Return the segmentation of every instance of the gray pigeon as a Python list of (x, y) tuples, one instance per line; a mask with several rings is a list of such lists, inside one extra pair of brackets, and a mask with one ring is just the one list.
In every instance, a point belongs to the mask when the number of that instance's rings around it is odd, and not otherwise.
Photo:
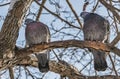
[[(83, 12), (80, 14), (84, 21), (83, 29), (84, 39), (84, 40), (89, 41), (96, 41), (106, 43), (108, 43), (109, 33), (109, 22), (101, 16), (95, 13)], [(92, 52), (92, 53), (94, 57), (94, 69), (98, 71), (105, 71), (107, 67), (106, 57), (106, 53), (105, 52), (101, 50), (97, 50), (95, 49), (89, 48), (89, 51)]]
[[(31, 19), (26, 19), (25, 21), (26, 27), (25, 31), (26, 45), (29, 46), (33, 45), (34, 44), (39, 44), (46, 43), (50, 42), (50, 32), (47, 26), (48, 25), (42, 24), (44, 23), (34, 21)], [(38, 60), (38, 67), (41, 72), (45, 72), (49, 71), (49, 50), (45, 50), (40, 53), (36, 54), (36, 56)]]

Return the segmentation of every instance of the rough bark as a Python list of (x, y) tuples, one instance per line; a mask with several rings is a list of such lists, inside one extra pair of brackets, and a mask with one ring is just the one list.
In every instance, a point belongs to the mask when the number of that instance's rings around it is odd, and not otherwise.
[[(117, 48), (113, 46), (108, 45), (98, 42), (91, 42), (87, 41), (73, 40), (59, 41), (53, 42), (46, 44), (42, 45), (38, 44), (39, 45), (33, 45), (32, 47), (20, 49), (21, 50), (14, 50), (18, 34), (19, 29), (22, 23), (24, 17), (28, 8), (33, 0), (16, 0), (15, 4), (10, 8), (5, 20), (2, 28), (0, 34), (0, 59), (4, 58), (3, 57), (3, 54), (11, 53), (15, 52), (15, 58), (10, 59), (6, 60), (10, 62), (9, 63), (7, 62), (1, 63), (0, 61), (0, 70), (1, 70), (14, 66), (18, 65), (29, 66), (31, 65), (37, 67), (37, 60), (33, 59), (31, 59), (28, 55), (33, 53), (37, 51), (41, 51), (47, 49), (61, 48), (72, 47), (78, 47), (83, 49), (84, 48), (89, 48), (100, 49), (107, 52), (111, 51), (120, 56), (120, 49)], [(56, 62), (54, 61), (50, 61), (50, 70), (54, 72), (58, 73), (62, 76), (64, 77), (66, 76), (70, 78), (71, 79), (96, 79), (96, 77), (90, 77), (82, 76), (82, 74), (80, 74), (78, 70), (69, 64), (63, 61)], [(97, 77), (97, 79), (110, 79), (117, 78), (114, 76), (106, 76), (102, 77)], [(50, 11), (48, 9), (43, 6), (49, 13)], [(60, 17), (59, 16), (53, 13), (51, 13), (58, 17)], [(117, 43), (119, 39), (118, 38), (117, 42), (113, 43), (115, 44)], [(70, 25), (69, 22), (64, 21)], [(117, 13), (115, 12), (112, 14), (116, 14)], [(117, 18), (117, 14), (116, 17), (119, 21), (119, 18)], [(108, 8), (109, 10), (109, 5), (108, 4)], [(113, 11), (111, 8), (110, 10)], [(9, 55), (6, 56), (10, 57)], [(101, 2), (102, 4), (102, 1), (100, 0)], [(63, 20), (65, 19), (60, 19)], [(103, 5), (105, 5), (104, 3)]]
[(9, 58), (12, 57), (11, 52), (13, 55), (13, 51), (15, 47), (16, 42), (18, 35), (19, 28), (20, 28), (24, 17), (28, 8), (33, 0), (23, 0), (25, 1), (21, 0), (16, 0), (16, 3), (14, 0), (14, 4), (12, 1), (11, 3), (8, 14), (7, 15), (1, 30), (0, 35), (0, 58), (3, 58), (3, 54), (6, 54), (10, 55), (8, 56)]
[(102, 50), (107, 52), (111, 52), (109, 51), (113, 52), (119, 56), (120, 56), (120, 52), (119, 54), (120, 50), (120, 49), (116, 48), (116, 47), (101, 43), (102, 42), (95, 42), (87, 41), (73, 40), (65, 40), (63, 41), (56, 41), (44, 44), (40, 45), (42, 44), (33, 45), (32, 47), (26, 48), (20, 50), (16, 50), (16, 56), (21, 57), (22, 57), (26, 56), (35, 52), (42, 51), (46, 49), (62, 48), (74, 47), (78, 47), (83, 49), (84, 48), (92, 48)]
[[(113, 75), (98, 76), (84, 76), (83, 74), (79, 73), (79, 71), (73, 66), (64, 61), (60, 61), (58, 62), (54, 61), (50, 61), (50, 65), (49, 63), (50, 67), (50, 71), (52, 71), (56, 73), (59, 73), (63, 79), (63, 77), (68, 77), (70, 79), (119, 79), (120, 77), (119, 76), (117, 77)], [(30, 61), (30, 60), (28, 57), (27, 59), (20, 62), (19, 65), (28, 66), (26, 65), (30, 66), (30, 65), (34, 67), (37, 67), (37, 61), (36, 60)]]
[[(24, 60), (25, 63), (24, 64), (24, 65), (28, 65), (28, 63), (30, 63), (28, 60), (31, 60), (29, 56), (28, 59), (27, 56), (34, 53), (38, 51), (42, 51), (46, 49), (62, 48), (73, 47), (78, 47), (83, 49), (84, 48), (90, 48), (99, 49), (107, 52), (111, 51), (116, 53), (115, 54), (119, 55), (120, 57), (119, 51), (120, 53), (120, 49), (117, 48), (112, 46), (112, 47), (108, 45), (98, 42), (85, 41), (75, 40), (66, 40), (64, 41), (55, 41), (50, 43), (42, 44), (33, 45), (32, 47), (20, 49), (19, 50), (15, 50), (15, 54), (16, 58), (11, 60), (11, 65), (9, 66), (15, 66), (13, 65), (19, 64), (19, 62)], [(4, 68), (0, 68), (2, 69), (5, 69), (5, 66), (7, 68), (6, 64), (5, 63)], [(25, 61), (25, 60), (27, 57), (27, 61)]]

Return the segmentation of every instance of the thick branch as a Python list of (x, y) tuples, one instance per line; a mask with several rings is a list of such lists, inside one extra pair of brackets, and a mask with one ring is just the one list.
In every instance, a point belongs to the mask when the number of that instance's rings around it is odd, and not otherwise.
[[(102, 76), (98, 76), (100, 77), (96, 76), (85, 76), (80, 73), (79, 72), (75, 67), (71, 65), (64, 61), (57, 62), (55, 61), (50, 61), (49, 63), (50, 71), (52, 71), (56, 73), (58, 73), (63, 77), (69, 77), (69, 79), (117, 79), (117, 77), (115, 76), (110, 75)], [(19, 63), (18, 65), (26, 66), (30, 66), (30, 65), (34, 67), (35, 67), (39, 66), (36, 64), (38, 64), (36, 59), (34, 59), (36, 60), (32, 59), (32, 62), (29, 57), (24, 59), (20, 62)], [(119, 76), (118, 79), (120, 78)]]
[[(63, 77), (69, 77), (69, 79), (117, 79), (117, 77), (115, 76), (110, 75), (102, 76), (98, 76), (100, 77), (96, 76), (85, 76), (80, 73), (79, 72), (75, 67), (71, 65), (64, 61), (57, 62), (55, 61), (50, 61), (49, 63), (50, 71), (52, 71), (56, 73), (58, 73)], [(25, 59), (21, 59), (23, 60), (19, 62), (20, 63), (16, 65), (29, 66), (37, 67), (38, 65), (37, 66), (38, 63), (36, 59), (35, 58), (31, 59), (29, 58), (31, 57), (26, 57)], [(119, 76), (118, 79), (120, 78)]]
[[(62, 48), (72, 47), (87, 48), (93, 48), (105, 51), (109, 51), (107, 52), (112, 51), (113, 53), (113, 51), (120, 56), (119, 51), (120, 53), (120, 50), (115, 47), (112, 47), (102, 43), (98, 42), (85, 41), (75, 40), (66, 40), (64, 41), (55, 41), (50, 43), (44, 44), (33, 45), (32, 47), (20, 49), (18, 50), (16, 50), (16, 55), (15, 57), (17, 58), (15, 58), (10, 61), (12, 63), (8, 64), (6, 62), (6, 66), (5, 64), (1, 69), (2, 70), (12, 66), (20, 65), (31, 66), (29, 65), (36, 67), (37, 67), (37, 61), (36, 59), (32, 59), (30, 58), (34, 58), (32, 57), (27, 56), (35, 52), (42, 51), (46, 49)], [(69, 77), (71, 79), (93, 79), (97, 77), (86, 77), (80, 74), (78, 70), (71, 65), (63, 61), (56, 62), (54, 61), (50, 61), (50, 70), (52, 71), (60, 74), (64, 77), (65, 76)], [(107, 79), (112, 78), (109, 76), (105, 77), (104, 78)], [(98, 79), (102, 79), (103, 77), (98, 77)], [(111, 77), (114, 78), (114, 76)]]
[(102, 50), (108, 52), (110, 51), (115, 53), (116, 54), (120, 56), (120, 52), (119, 54), (120, 50), (120, 49), (119, 49), (115, 47), (109, 46), (100, 42), (95, 42), (87, 41), (73, 40), (66, 40), (64, 41), (55, 41), (50, 43), (44, 44), (40, 45), (42, 44), (34, 45), (32, 47), (26, 48), (19, 50), (16, 51), (16, 56), (18, 57), (22, 57), (26, 56), (35, 52), (38, 52), (39, 50), (39, 52), (44, 50), (47, 49), (64, 48), (73, 47), (78, 47), (83, 49), (84, 48), (92, 48)]

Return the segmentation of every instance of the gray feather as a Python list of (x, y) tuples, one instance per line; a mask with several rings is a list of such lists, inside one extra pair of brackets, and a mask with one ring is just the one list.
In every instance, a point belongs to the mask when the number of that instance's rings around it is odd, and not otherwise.
[[(42, 24), (44, 23), (34, 21), (30, 19), (27, 19), (25, 22), (25, 23), (27, 26), (25, 32), (26, 44), (30, 46), (34, 44), (40, 44), (50, 42), (50, 32), (47, 26), (48, 25)], [(41, 54), (41, 52), (37, 54), (36, 55), (36, 56), (38, 60), (38, 67), (41, 72), (47, 72), (49, 69), (49, 50), (45, 51), (44, 50)]]
[[(108, 21), (99, 15), (94, 13), (84, 12), (83, 13), (82, 11), (81, 16), (84, 20), (83, 31), (84, 36), (84, 40), (91, 41), (97, 41), (105, 43), (108, 43), (109, 33), (109, 25)], [(90, 47), (89, 51), (91, 51), (94, 57), (94, 66), (95, 70), (102, 71), (106, 70), (107, 66), (107, 63), (105, 59), (105, 52), (100, 50), (92, 49)]]

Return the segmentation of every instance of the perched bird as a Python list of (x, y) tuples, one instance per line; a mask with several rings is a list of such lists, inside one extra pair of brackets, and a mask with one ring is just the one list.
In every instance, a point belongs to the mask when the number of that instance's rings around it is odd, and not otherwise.
[[(40, 22), (35, 21), (31, 19), (26, 19), (25, 21), (26, 27), (25, 31), (26, 45), (29, 46), (33, 45), (34, 44), (46, 43), (50, 42), (50, 32), (47, 26), (47, 25), (44, 24)], [(41, 72), (47, 72), (49, 69), (49, 50), (44, 50), (46, 51), (43, 51), (39, 53), (36, 54), (36, 56), (38, 60), (38, 67)]]
[[(84, 22), (83, 29), (84, 39), (84, 40), (89, 41), (95, 41), (104, 43), (108, 43), (109, 33), (109, 22), (101, 16), (95, 13), (83, 12), (79, 15), (83, 18)], [(101, 50), (97, 50), (95, 49), (89, 48), (89, 51), (92, 52), (94, 59), (94, 69), (98, 71), (105, 71), (107, 67), (106, 57), (106, 53), (105, 52)]]

